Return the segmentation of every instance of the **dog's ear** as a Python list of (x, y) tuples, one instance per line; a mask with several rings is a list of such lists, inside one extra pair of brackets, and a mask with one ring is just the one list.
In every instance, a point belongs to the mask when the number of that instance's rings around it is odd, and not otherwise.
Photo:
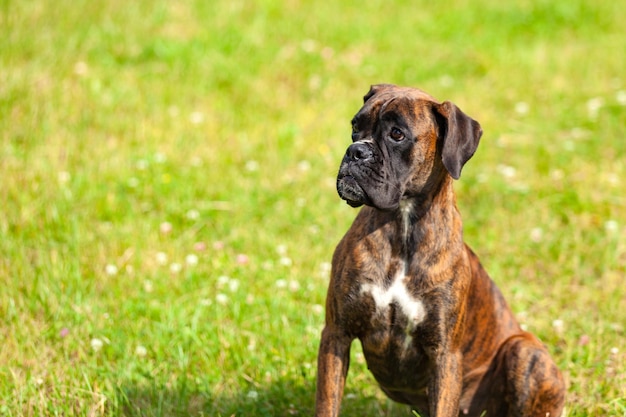
[(386, 89), (392, 88), (396, 86), (392, 84), (377, 84), (375, 85), (371, 85), (370, 89), (368, 92), (363, 98), (364, 103), (368, 101), (371, 97), (380, 92)]
[(442, 151), (442, 160), (445, 167), (454, 179), (459, 179), (464, 164), (472, 157), (476, 150), (483, 132), (479, 123), (464, 113), (454, 104), (448, 101), (435, 105), (435, 113), (439, 127), (439, 132), (440, 138), (443, 142)]

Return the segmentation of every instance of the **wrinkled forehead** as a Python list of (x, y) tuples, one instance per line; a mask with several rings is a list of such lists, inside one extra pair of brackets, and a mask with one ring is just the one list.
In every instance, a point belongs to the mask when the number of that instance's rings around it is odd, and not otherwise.
[(411, 112), (414, 116), (415, 113), (427, 108), (434, 103), (438, 103), (433, 97), (419, 89), (403, 87), (392, 87), (376, 94), (366, 101), (355, 117), (360, 118), (365, 116), (376, 119), (389, 112), (402, 113)]
[(374, 95), (371, 99), (377, 99), (388, 100), (391, 98), (401, 98), (413, 100), (421, 100), (433, 102), (437, 102), (432, 96), (425, 92), (419, 89), (410, 87), (388, 86), (383, 89)]

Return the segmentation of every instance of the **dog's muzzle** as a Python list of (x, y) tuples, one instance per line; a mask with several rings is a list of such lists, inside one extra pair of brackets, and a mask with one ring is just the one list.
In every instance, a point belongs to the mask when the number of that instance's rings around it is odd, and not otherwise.
[(358, 179), (361, 177), (359, 168), (373, 158), (374, 154), (368, 143), (356, 142), (349, 146), (343, 159), (337, 179), (337, 190), (340, 197), (353, 207), (358, 207), (367, 203), (369, 199), (365, 191), (359, 183)]

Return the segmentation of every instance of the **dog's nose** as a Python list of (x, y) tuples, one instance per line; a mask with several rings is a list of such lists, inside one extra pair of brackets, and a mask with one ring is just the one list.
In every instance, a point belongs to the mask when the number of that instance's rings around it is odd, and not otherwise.
[(371, 159), (373, 156), (373, 152), (370, 147), (366, 144), (357, 142), (349, 146), (346, 153), (347, 158), (352, 161), (361, 161)]

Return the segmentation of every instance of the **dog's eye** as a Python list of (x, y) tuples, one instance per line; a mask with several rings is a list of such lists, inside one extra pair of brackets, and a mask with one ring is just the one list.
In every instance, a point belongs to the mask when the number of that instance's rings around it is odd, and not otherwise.
[(393, 140), (398, 141), (400, 141), (404, 139), (404, 135), (400, 129), (396, 128), (392, 128), (390, 132), (390, 136)]

